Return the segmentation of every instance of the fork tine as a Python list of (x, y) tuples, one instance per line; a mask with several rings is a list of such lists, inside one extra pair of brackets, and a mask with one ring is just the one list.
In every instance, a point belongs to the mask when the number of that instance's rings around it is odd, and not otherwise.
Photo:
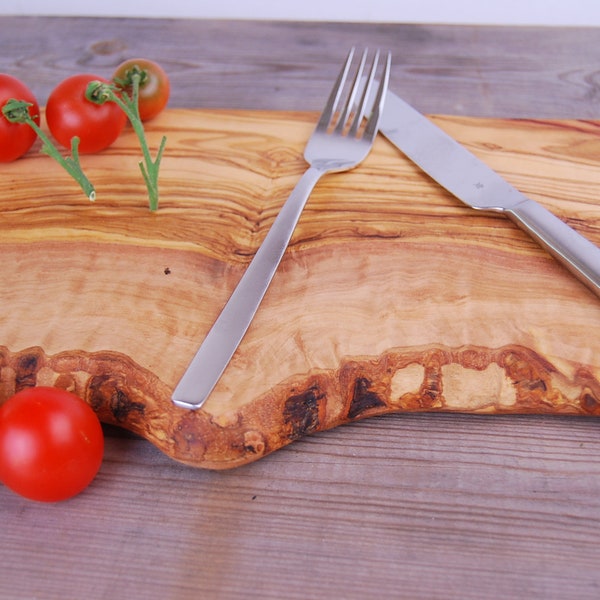
[(365, 49), (361, 57), (359, 65), (349, 94), (342, 110), (341, 109), (339, 118), (335, 130), (338, 133), (343, 132), (348, 118), (352, 111), (353, 105), (360, 86), (367, 55), (367, 50)]
[(317, 130), (326, 130), (328, 127), (334, 115), (337, 108), (354, 54), (355, 49), (353, 46), (349, 52), (347, 58), (338, 75), (316, 127)]
[(363, 138), (370, 140), (374, 139), (374, 138), (377, 133), (379, 117), (383, 108), (383, 105), (388, 86), (391, 64), (391, 53), (388, 52), (386, 58), (384, 72), (379, 82), (379, 85), (373, 107), (363, 134)]
[(359, 105), (357, 107), (356, 113), (348, 134), (351, 137), (356, 135), (361, 124), (366, 111), (366, 107), (370, 96), (371, 87), (374, 80), (379, 61), (379, 51), (377, 51), (372, 61), (371, 66), (367, 80), (364, 86), (363, 91)]

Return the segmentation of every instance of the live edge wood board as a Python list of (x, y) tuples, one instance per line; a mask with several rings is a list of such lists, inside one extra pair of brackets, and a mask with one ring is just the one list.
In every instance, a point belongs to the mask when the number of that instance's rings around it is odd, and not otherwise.
[[(450, 411), (600, 415), (600, 301), (505, 217), (471, 210), (441, 189), (381, 136), (369, 157), (354, 171), (326, 176), (313, 192), (288, 250), (252, 326), (211, 397), (201, 410), (189, 411), (172, 405), (170, 394), (253, 255), (282, 204), (306, 166), (301, 154), (317, 117), (312, 113), (188, 110), (170, 110), (149, 125), (149, 142), (155, 149), (163, 132), (169, 137), (160, 176), (161, 208), (150, 214), (137, 163), (141, 154), (130, 130), (109, 150), (81, 160), (99, 195), (92, 204), (53, 161), (35, 149), (25, 158), (1, 167), (0, 188), (0, 403), (24, 386), (51, 385), (72, 390), (91, 404), (103, 421), (122, 426), (144, 437), (177, 461), (219, 470), (251, 462), (305, 435), (377, 414), (408, 411)], [(600, 123), (577, 121), (520, 121), (432, 116), (433, 120), (528, 196), (534, 198), (595, 243), (600, 244)]]

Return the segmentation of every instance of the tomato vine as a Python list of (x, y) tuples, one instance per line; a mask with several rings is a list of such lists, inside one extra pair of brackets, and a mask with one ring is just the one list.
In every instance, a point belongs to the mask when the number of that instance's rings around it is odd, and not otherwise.
[(6, 102), (2, 108), (2, 113), (9, 122), (14, 123), (26, 124), (33, 129), (42, 142), (42, 146), (41, 151), (53, 158), (59, 164), (71, 175), (80, 186), (90, 201), (94, 201), (96, 197), (95, 188), (83, 171), (80, 163), (78, 147), (79, 147), (79, 138), (76, 136), (71, 139), (71, 156), (64, 157), (45, 133), (34, 120), (28, 111), (31, 103), (15, 99), (11, 99)]
[(158, 178), (160, 163), (167, 140), (166, 135), (162, 137), (155, 159), (152, 158), (146, 138), (144, 128), (139, 111), (139, 91), (142, 75), (139, 70), (131, 75), (132, 89), (131, 94), (113, 85), (98, 81), (89, 82), (86, 92), (86, 98), (97, 104), (102, 104), (109, 101), (117, 104), (127, 116), (139, 141), (143, 156), (143, 160), (138, 163), (147, 188), (149, 199), (149, 206), (151, 211), (158, 210), (159, 195)]
[(0, 141), (5, 142), (0, 161), (8, 162), (26, 154), (37, 136), (42, 142), (41, 151), (50, 156), (67, 171), (79, 185), (90, 200), (96, 200), (95, 188), (83, 171), (80, 161), (80, 154), (97, 152), (107, 147), (115, 141), (128, 119), (139, 141), (142, 157), (139, 166), (147, 189), (150, 211), (157, 211), (159, 202), (159, 170), (167, 138), (163, 136), (155, 156), (150, 152), (143, 123), (159, 114), (167, 104), (170, 92), (170, 81), (161, 66), (148, 59), (129, 59), (120, 64), (110, 81), (98, 76), (86, 74), (74, 75), (64, 80), (52, 91), (47, 102), (45, 115), (51, 137), (71, 152), (64, 157), (40, 126), (40, 117), (37, 102), (26, 86), (11, 76), (0, 74), (0, 109), (4, 118), (0, 123)]

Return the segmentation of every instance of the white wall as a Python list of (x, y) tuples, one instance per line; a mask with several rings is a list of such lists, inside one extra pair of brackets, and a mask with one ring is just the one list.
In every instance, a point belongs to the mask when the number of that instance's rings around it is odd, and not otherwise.
[(0, 15), (74, 15), (97, 16), (174, 17), (261, 19), (408, 22), (435, 23), (600, 26), (600, 0), (165, 0), (0, 0)]

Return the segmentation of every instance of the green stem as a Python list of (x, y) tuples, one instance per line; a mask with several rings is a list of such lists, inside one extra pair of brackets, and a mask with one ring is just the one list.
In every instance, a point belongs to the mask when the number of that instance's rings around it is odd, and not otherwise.
[(74, 137), (71, 141), (71, 156), (63, 157), (59, 151), (49, 138), (37, 124), (33, 119), (29, 113), (29, 108), (31, 104), (24, 101), (11, 99), (6, 102), (2, 108), (2, 113), (9, 122), (26, 124), (33, 129), (42, 142), (42, 146), (41, 151), (50, 156), (66, 170), (75, 180), (80, 186), (90, 201), (94, 201), (96, 197), (96, 193), (94, 187), (82, 170), (79, 159), (78, 147), (79, 145), (79, 137)]
[(167, 137), (163, 136), (155, 160), (151, 155), (146, 138), (143, 124), (139, 115), (139, 87), (143, 76), (143, 72), (136, 72), (131, 75), (131, 95), (121, 89), (118, 94), (111, 85), (97, 81), (91, 82), (86, 91), (86, 97), (93, 102), (100, 104), (109, 101), (116, 103), (127, 116), (138, 139), (142, 151), (143, 159), (139, 165), (148, 193), (150, 210), (155, 212), (158, 208), (159, 198), (158, 178), (160, 165)]

